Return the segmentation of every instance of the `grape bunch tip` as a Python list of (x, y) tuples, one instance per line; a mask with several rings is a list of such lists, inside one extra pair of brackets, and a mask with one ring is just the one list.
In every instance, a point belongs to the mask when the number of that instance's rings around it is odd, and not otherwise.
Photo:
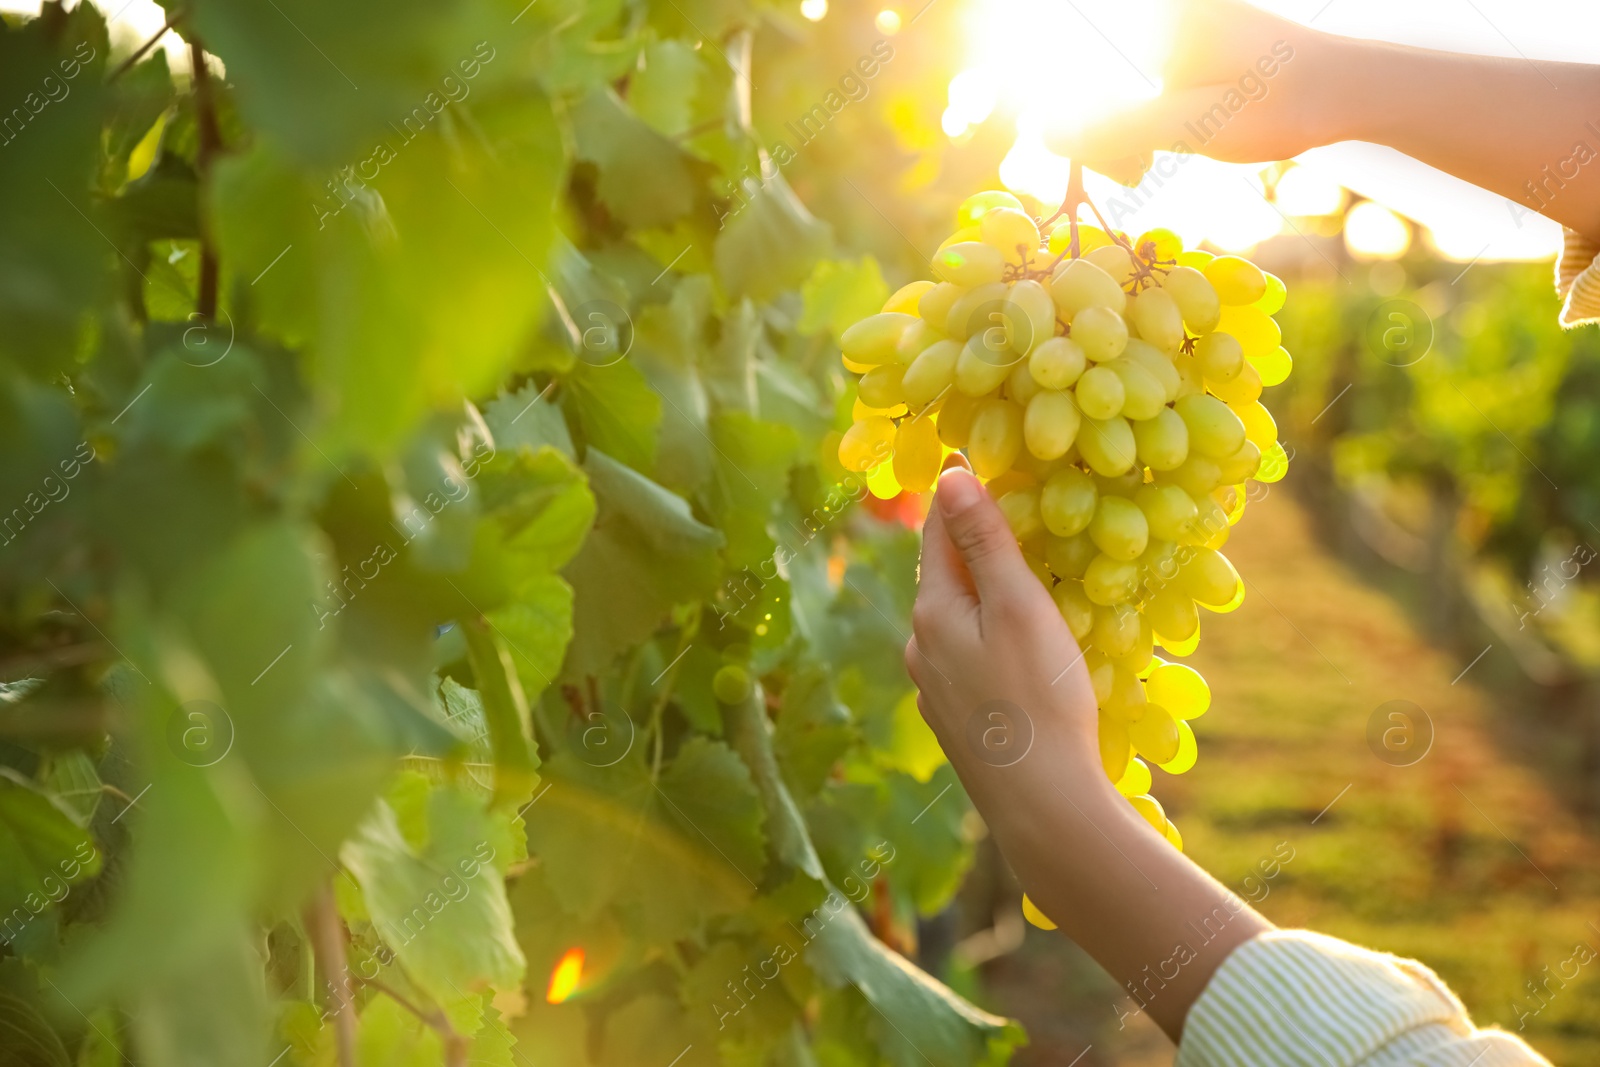
[[(1195, 764), (1196, 744), (1189, 722), (1208, 710), (1211, 693), (1198, 671), (1155, 655), (1187, 656), (1199, 642), (1199, 608), (1223, 614), (1243, 602), (1244, 582), (1221, 550), (1246, 504), (1245, 481), (1276, 482), (1287, 473), (1288, 460), (1261, 392), (1286, 380), (1293, 366), (1273, 316), (1285, 303), (1284, 283), (1242, 257), (1185, 249), (1176, 233), (1156, 228), (1130, 241), (1125, 234), (1062, 219), (1047, 232), (1009, 192), (983, 191), (967, 199), (958, 210), (957, 228), (933, 256), (930, 280), (913, 281), (895, 292), (880, 311), (853, 324), (840, 336), (843, 364), (858, 377), (852, 424), (839, 442), (839, 463), (917, 494), (932, 489), (948, 455), (960, 449), (1005, 514), (1028, 563), (1051, 594), (1082, 651), (1098, 706), (1100, 755), (1105, 774), (1150, 825), (1181, 850), (1182, 837), (1151, 792), (1151, 765), (1177, 775)], [(1026, 901), (1036, 926), (1049, 921)]]

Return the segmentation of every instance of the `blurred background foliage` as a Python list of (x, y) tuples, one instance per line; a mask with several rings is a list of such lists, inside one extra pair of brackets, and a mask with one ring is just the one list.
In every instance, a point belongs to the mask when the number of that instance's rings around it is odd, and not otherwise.
[[(837, 332), (922, 271), (961, 198), (1004, 177), (1018, 128), (1002, 111), (951, 121), (964, 5), (496, 0), (390, 4), (195, 0), (166, 6), (171, 33), (147, 50), (89, 3), (7, 18), (0, 50), (0, 884), (0, 1062), (24, 1064), (975, 1064), (1007, 1062), (1035, 1034), (1016, 1062), (1134, 1063), (1171, 1059), (1147, 1023), (1124, 1035), (1108, 981), (1060, 941), (1023, 933), (1016, 892), (918, 715), (901, 666), (923, 500), (879, 499), (832, 458), (853, 399), (837, 359)], [(1349, 614), (1371, 610), (1340, 556), (1404, 609), (1386, 640), (1465, 663), (1487, 641), (1498, 649), (1473, 678), (1525, 712), (1503, 726), (1502, 759), (1542, 777), (1511, 802), (1587, 813), (1600, 769), (1593, 568), (1572, 563), (1598, 532), (1596, 341), (1556, 328), (1547, 266), (1449, 263), (1418, 240), (1375, 249), (1343, 233), (1364, 202), (1344, 193), (1256, 253), (1291, 284), (1284, 334), (1301, 367), (1275, 408), (1296, 456), (1293, 536)], [(1301, 830), (1320, 804), (1280, 797), (1327, 740), (1278, 735), (1306, 682), (1288, 657), (1261, 664), (1221, 646), (1216, 782), (1255, 774), (1259, 789), (1219, 795), (1204, 763), (1168, 803), (1197, 813), (1192, 853), (1230, 878), (1248, 874), (1274, 818)], [(1282, 915), (1423, 955), (1459, 939), (1454, 910), (1366, 927), (1396, 884), (1359, 873), (1374, 844), (1353, 820), (1342, 860), (1289, 866)], [(1519, 948), (1441, 964), (1498, 1022), (1556, 948)], [(1553, 1051), (1596, 1049), (1592, 980), (1533, 1023)], [(1394, 300), (1431, 342), (1414, 363), (1382, 341)], [(1502, 868), (1475, 882), (1447, 865), (1433, 872), (1470, 913)], [(1262, 581), (1311, 581), (1263, 549)], [(1338, 742), (1370, 764), (1358, 722)], [(1292, 168), (1253, 178), (1269, 201)]]

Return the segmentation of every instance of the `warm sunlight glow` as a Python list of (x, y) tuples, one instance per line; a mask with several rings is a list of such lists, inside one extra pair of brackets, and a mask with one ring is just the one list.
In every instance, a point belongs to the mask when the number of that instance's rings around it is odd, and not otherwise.
[(1278, 206), (1286, 215), (1303, 217), (1335, 215), (1339, 213), (1344, 203), (1344, 190), (1339, 184), (1311, 168), (1297, 165), (1289, 168), (1277, 185), (1275, 195)]
[(961, 71), (952, 78), (948, 88), (949, 103), (942, 124), (947, 134), (955, 138), (968, 129), (987, 120), (996, 106), (999, 84), (992, 72), (981, 67), (974, 67)]
[[(567, 1000), (576, 990), (580, 982), (585, 957), (582, 947), (572, 947), (563, 955), (552, 970), (547, 991), (546, 999), (549, 1004), (560, 1004)], [(826, 7), (825, 0), (821, 0)]]
[(800, 7), (801, 15), (811, 21), (818, 21), (825, 17), (829, 9), (829, 0), (802, 0)]
[(875, 24), (879, 31), (887, 36), (893, 36), (899, 32), (902, 27), (902, 19), (898, 11), (892, 8), (885, 8), (879, 12), (875, 20)]
[(1352, 208), (1345, 217), (1344, 235), (1347, 248), (1353, 256), (1363, 259), (1396, 259), (1405, 253), (1411, 242), (1410, 229), (1402, 219), (1389, 209), (1374, 201), (1363, 201)]

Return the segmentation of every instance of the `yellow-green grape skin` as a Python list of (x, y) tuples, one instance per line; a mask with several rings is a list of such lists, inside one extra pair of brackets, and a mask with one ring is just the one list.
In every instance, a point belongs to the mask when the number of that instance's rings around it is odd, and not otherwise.
[(904, 331), (897, 345), (896, 362), (903, 365), (909, 366), (920, 353), (932, 345), (944, 339), (942, 332), (919, 318)]
[(1104, 365), (1089, 367), (1080, 377), (1074, 387), (1074, 394), (1078, 407), (1086, 417), (1096, 420), (1109, 419), (1121, 413), (1126, 397), (1126, 391), (1121, 378), (1113, 369)]
[(1141, 338), (1165, 353), (1176, 353), (1184, 338), (1184, 330), (1181, 312), (1171, 294), (1160, 288), (1150, 288), (1140, 293), (1131, 300), (1127, 315)]
[(1229, 485), (1239, 485), (1256, 474), (1260, 467), (1262, 459), (1262, 449), (1253, 442), (1248, 440), (1236, 453), (1220, 463), (1219, 468), (1223, 483)]
[(1185, 461), (1172, 471), (1162, 472), (1157, 483), (1177, 485), (1193, 498), (1197, 499), (1204, 496), (1221, 483), (1220, 465), (1210, 458), (1191, 453)]
[(1153, 780), (1150, 770), (1142, 760), (1134, 759), (1129, 762), (1126, 772), (1115, 784), (1116, 791), (1125, 797), (1130, 797), (1147, 793), (1152, 786)]
[(1164, 639), (1180, 642), (1186, 640), (1194, 634), (1199, 625), (1198, 615), (1193, 598), (1175, 583), (1168, 583), (1154, 593), (1145, 604), (1145, 612), (1155, 633)]
[(845, 432), (840, 441), (838, 459), (845, 469), (854, 472), (864, 472), (872, 469), (889, 457), (896, 432), (894, 421), (886, 416), (873, 415), (856, 422)]
[(914, 493), (926, 492), (935, 484), (940, 470), (943, 454), (936, 424), (928, 417), (913, 418), (907, 417), (901, 421), (895, 437), (892, 469), (897, 482), (905, 489)]
[(1162, 390), (1162, 402), (1167, 403), (1176, 399), (1182, 382), (1178, 371), (1171, 358), (1143, 339), (1130, 338), (1120, 358), (1125, 359), (1137, 364), (1158, 381)]
[(1063, 321), (1072, 323), (1080, 312), (1091, 307), (1103, 307), (1119, 315), (1126, 309), (1127, 295), (1116, 280), (1095, 264), (1085, 259), (1064, 261), (1055, 271), (1049, 289), (1059, 317)]
[(939, 246), (938, 251), (942, 251), (956, 244), (968, 242), (981, 242), (981, 233), (976, 224), (960, 227), (943, 240)]
[(917, 280), (903, 286), (890, 296), (881, 309), (884, 312), (895, 312), (909, 314), (918, 314), (921, 299), (930, 291), (935, 288), (937, 283), (929, 280)]
[(1146, 690), (1150, 700), (1167, 709), (1177, 720), (1197, 719), (1209, 709), (1211, 698), (1209, 687), (1199, 672), (1184, 664), (1164, 663), (1153, 670), (1146, 682)]
[(1205, 383), (1208, 390), (1219, 399), (1231, 405), (1252, 403), (1258, 400), (1262, 392), (1262, 381), (1253, 362), (1245, 360), (1238, 374), (1233, 380), (1226, 382), (1209, 381)]
[(1073, 635), (1074, 639), (1081, 643), (1088, 637), (1094, 624), (1096, 608), (1084, 593), (1081, 581), (1063, 580), (1054, 587), (1052, 595), (1058, 609)]
[(1169, 844), (1181, 853), (1184, 851), (1183, 839), (1181, 833), (1175, 824), (1169, 820), (1166, 825), (1163, 832), (1165, 837)]
[(1126, 602), (1131, 599), (1138, 586), (1140, 578), (1140, 569), (1135, 562), (1114, 559), (1101, 553), (1092, 559), (1084, 572), (1082, 579), (1085, 593), (1091, 601), (1104, 607)]
[(1205, 265), (1202, 273), (1215, 289), (1222, 304), (1230, 306), (1240, 306), (1254, 304), (1265, 295), (1267, 285), (1265, 275), (1258, 267), (1241, 257), (1226, 255), (1217, 257)]
[(1081, 348), (1089, 361), (1100, 362), (1114, 358), (1121, 354), (1128, 343), (1129, 335), (1126, 323), (1120, 315), (1111, 309), (1099, 306), (1090, 306), (1078, 312), (1072, 322), (1071, 337)]
[(937, 427), (941, 443), (947, 447), (957, 449), (966, 447), (980, 400), (952, 391), (946, 397), (939, 409)]
[(1141, 570), (1141, 580), (1150, 590), (1176, 578), (1179, 563), (1178, 558), (1178, 546), (1174, 541), (1151, 536), (1145, 551), (1137, 561)]
[(968, 241), (950, 245), (937, 253), (932, 261), (932, 269), (940, 280), (968, 287), (972, 287), (1000, 281), (1004, 270), (1005, 258), (999, 249), (985, 243)]
[(1124, 670), (1137, 677), (1153, 660), (1154, 647), (1154, 634), (1148, 619), (1142, 613), (1137, 615), (1139, 631), (1133, 646), (1129, 651), (1114, 659), (1114, 665), (1120, 670)]
[(1089, 564), (1100, 554), (1085, 532), (1066, 537), (1052, 536), (1047, 539), (1045, 553), (1046, 563), (1051, 572), (1064, 581), (1083, 578)]
[(1143, 795), (1128, 798), (1130, 803), (1144, 820), (1158, 833), (1164, 836), (1166, 829), (1170, 824), (1165, 815), (1164, 810), (1160, 804), (1153, 796)]
[(1246, 359), (1257, 359), (1270, 354), (1282, 344), (1281, 330), (1274, 319), (1253, 307), (1226, 307), (1219, 320), (1218, 331), (1229, 333), (1238, 339)]
[(1185, 396), (1173, 406), (1188, 427), (1190, 449), (1215, 460), (1223, 459), (1235, 453), (1246, 438), (1245, 425), (1223, 401), (1208, 395)]
[(1026, 212), (1018, 208), (1004, 207), (994, 207), (977, 219), (982, 242), (999, 250), (1007, 261), (1017, 262), (1023, 254), (1031, 254), (1039, 248), (1042, 240), (1036, 224)]
[(1117, 375), (1123, 385), (1124, 399), (1120, 414), (1137, 422), (1154, 418), (1160, 412), (1165, 410), (1165, 390), (1159, 381), (1137, 362), (1120, 357), (1101, 364), (1097, 369), (1110, 369)]
[(1132, 651), (1138, 642), (1140, 625), (1140, 615), (1127, 604), (1114, 607), (1098, 606), (1094, 608), (1094, 620), (1090, 635), (1090, 641), (1093, 647), (1109, 658), (1121, 657)]
[(1135, 495), (1134, 502), (1145, 517), (1149, 534), (1161, 540), (1176, 542), (1188, 532), (1197, 515), (1197, 507), (1193, 499), (1182, 489), (1175, 485), (1148, 484), (1141, 487)]
[(1014, 489), (1001, 497), (997, 502), (1010, 527), (1015, 538), (1020, 542), (1028, 541), (1040, 535), (1045, 529), (1040, 515), (1039, 494), (1036, 489)]
[(1062, 390), (1070, 388), (1086, 369), (1087, 361), (1080, 346), (1067, 337), (1058, 336), (1050, 338), (1035, 346), (1028, 359), (1029, 369), (1035, 380), (1043, 389)]
[(1251, 361), (1260, 378), (1261, 385), (1268, 387), (1278, 385), (1287, 379), (1292, 371), (1293, 361), (1287, 350), (1280, 346), (1272, 352)]
[(1140, 256), (1148, 258), (1155, 262), (1173, 262), (1183, 248), (1181, 238), (1171, 230), (1163, 227), (1157, 227), (1142, 234), (1132, 243)]
[(1199, 394), (1205, 392), (1205, 383), (1193, 355), (1181, 352), (1171, 360), (1180, 380), (1179, 388), (1173, 396), (1174, 402), (1188, 396)]
[(1024, 442), (1030, 454), (1044, 461), (1063, 457), (1076, 441), (1081, 422), (1081, 416), (1071, 394), (1063, 391), (1040, 390), (1028, 401), (1023, 424)]
[(1103, 420), (1085, 419), (1079, 429), (1077, 447), (1085, 463), (1096, 473), (1106, 477), (1115, 477), (1124, 473), (1134, 466), (1137, 452), (1136, 443), (1129, 421), (1118, 416)]
[(1123, 775), (1133, 754), (1126, 723), (1102, 711), (1098, 717), (1098, 747), (1103, 770), (1110, 782), (1120, 780)]
[(1264, 295), (1253, 305), (1259, 310), (1268, 315), (1276, 314), (1283, 307), (1286, 300), (1286, 287), (1282, 280), (1269, 272), (1264, 272), (1266, 287)]
[(1221, 314), (1221, 304), (1215, 289), (1199, 270), (1189, 266), (1177, 266), (1167, 273), (1162, 282), (1162, 289), (1171, 295), (1178, 307), (1183, 321), (1192, 333), (1204, 334), (1214, 330)]
[(1180, 566), (1178, 583), (1198, 603), (1207, 607), (1218, 607), (1226, 604), (1234, 598), (1240, 580), (1237, 572), (1229, 560), (1219, 552), (1206, 548), (1196, 548)]
[(1054, 579), (1043, 560), (1033, 549), (1037, 543), (1023, 547), (1022, 552), (1024, 562), (1042, 586), (1048, 589), (1054, 584)]
[(1196, 765), (1198, 754), (1197, 743), (1192, 729), (1186, 721), (1178, 720), (1177, 725), (1179, 736), (1177, 751), (1172, 759), (1159, 765), (1165, 773), (1175, 775), (1185, 773)]
[(1056, 335), (1056, 308), (1048, 291), (1037, 280), (1023, 279), (1014, 284), (1007, 299), (1007, 312), (1008, 326), (1012, 333), (1011, 346), (1020, 353), (1029, 353), (1035, 347)]
[(1082, 651), (1085, 667), (1088, 673), (1097, 705), (1103, 705), (1110, 699), (1115, 683), (1115, 672), (1108, 659), (1091, 646), (1085, 646)]
[(1138, 461), (1153, 471), (1170, 471), (1180, 466), (1188, 458), (1189, 434), (1187, 425), (1174, 409), (1164, 407), (1152, 418), (1134, 423), (1132, 427)]
[(1143, 471), (1135, 464), (1121, 474), (1110, 476), (1098, 473), (1094, 476), (1097, 488), (1101, 495), (1117, 495), (1131, 500), (1143, 482)]
[(875, 366), (860, 378), (858, 385), (858, 395), (863, 403), (877, 409), (889, 409), (903, 401), (902, 382), (906, 367), (895, 363)]
[(738, 705), (748, 698), (754, 687), (747, 669), (737, 664), (725, 664), (716, 671), (711, 682), (714, 694), (721, 703), (732, 705)]
[(987, 481), (1005, 473), (1012, 465), (1022, 446), (1022, 410), (1010, 401), (993, 398), (981, 401), (974, 416), (966, 451), (975, 475)]
[(1200, 497), (1191, 498), (1196, 505), (1197, 515), (1187, 532), (1178, 539), (1180, 543), (1189, 546), (1205, 545), (1228, 528), (1228, 513), (1215, 498), (1208, 494)]
[(1277, 442), (1277, 427), (1275, 421), (1269, 411), (1258, 401), (1245, 405), (1229, 405), (1231, 409), (1244, 425), (1247, 440), (1263, 450)]
[(941, 282), (936, 284), (919, 298), (917, 306), (917, 314), (926, 322), (939, 326), (946, 324), (952, 307), (968, 290), (964, 287), (947, 282)]
[(898, 345), (904, 332), (919, 320), (915, 316), (896, 313), (879, 313), (863, 318), (843, 331), (840, 341), (841, 351), (844, 357), (861, 364), (877, 365), (896, 361)]
[(1254, 476), (1259, 481), (1270, 484), (1279, 481), (1286, 475), (1288, 468), (1288, 457), (1281, 443), (1275, 443), (1263, 452), (1260, 467)]
[(1197, 249), (1183, 251), (1177, 258), (1178, 265), (1192, 268), (1203, 272), (1205, 266), (1218, 257), (1212, 253)]
[(1019, 360), (1011, 369), (1006, 379), (1004, 390), (1007, 397), (1025, 408), (1041, 390), (1033, 376), (1026, 360)]
[(1132, 256), (1123, 246), (1116, 244), (1110, 244), (1090, 251), (1082, 257), (1084, 261), (1091, 263), (1100, 268), (1106, 273), (1121, 287), (1125, 286), (1132, 280), (1137, 268)]
[(984, 215), (994, 210), (1004, 208), (1024, 212), (1024, 206), (1015, 196), (1008, 192), (997, 190), (986, 190), (974, 194), (965, 199), (957, 211), (958, 226), (962, 228), (979, 225)]
[(1167, 710), (1159, 705), (1152, 702), (1145, 705), (1144, 713), (1128, 727), (1130, 740), (1139, 755), (1158, 765), (1170, 762), (1177, 754), (1180, 738), (1177, 722)]
[(935, 399), (952, 386), (956, 367), (962, 348), (959, 342), (943, 339), (925, 348), (906, 369), (901, 380), (901, 393), (906, 403), (913, 408), (919, 408)]
[(1227, 333), (1215, 332), (1202, 335), (1194, 344), (1194, 356), (1197, 367), (1208, 384), (1215, 382), (1230, 382), (1239, 375), (1244, 365), (1243, 350), (1236, 338)]
[[(1097, 226), (1080, 223), (1078, 227), (1079, 251), (1080, 256), (1096, 248), (1112, 243), (1112, 238)], [(1048, 246), (1048, 250), (1052, 257), (1057, 257), (1069, 251), (1071, 247), (1071, 221), (1065, 219), (1055, 225), (1051, 232)]]
[(998, 389), (1010, 374), (1015, 358), (1007, 349), (997, 353), (984, 347), (982, 341), (983, 334), (976, 334), (966, 341), (957, 357), (953, 379), (956, 390), (970, 397), (982, 397)]
[(1041, 493), (1041, 510), (1044, 522), (1049, 531), (1058, 538), (1068, 538), (1088, 528), (1098, 508), (1098, 493), (1092, 477), (1077, 468), (1068, 467), (1053, 473), (1044, 483)]
[(1094, 515), (1087, 528), (1091, 538), (1102, 553), (1114, 559), (1129, 561), (1137, 559), (1148, 543), (1149, 529), (1144, 513), (1134, 502), (1119, 496), (1101, 496)]
[(943, 320), (944, 332), (950, 337), (962, 341), (976, 335), (980, 336), (991, 330), (998, 330), (1003, 336), (990, 335), (987, 339), (988, 347), (996, 350), (1010, 347), (1009, 326), (1001, 310), (1009, 296), (1011, 287), (1001, 281), (965, 289), (952, 303)]

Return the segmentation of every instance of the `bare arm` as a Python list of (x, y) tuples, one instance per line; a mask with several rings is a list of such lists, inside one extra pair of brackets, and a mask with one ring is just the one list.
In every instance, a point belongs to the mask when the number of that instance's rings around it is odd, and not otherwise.
[[(1228, 162), (1257, 162), (1288, 158), (1308, 148), (1348, 139), (1385, 144), (1590, 236), (1600, 238), (1600, 66), (1467, 55), (1335, 36), (1272, 16), (1235, 0), (1184, 0), (1163, 95), (1116, 117), (1081, 129), (1058, 131), (1051, 147), (1086, 160), (1118, 160), (1178, 144)], [(1241, 78), (1265, 87), (1201, 140), (1194, 135), (1196, 120), (1232, 94), (1237, 104)], [(1261, 57), (1270, 57), (1271, 76), (1262, 76)]]
[[(920, 690), (919, 706), (1032, 900), (1141, 1002), (1174, 1042), (1180, 1037), (1188, 1010), (1231, 949), (1272, 926), (1153, 831), (1107, 781), (1098, 757), (1095, 701), (1078, 648), (1050, 597), (1028, 568), (999, 509), (972, 475), (959, 470), (945, 473), (925, 528), (919, 592), (906, 662)], [(999, 729), (1005, 744), (990, 747), (984, 731)]]

